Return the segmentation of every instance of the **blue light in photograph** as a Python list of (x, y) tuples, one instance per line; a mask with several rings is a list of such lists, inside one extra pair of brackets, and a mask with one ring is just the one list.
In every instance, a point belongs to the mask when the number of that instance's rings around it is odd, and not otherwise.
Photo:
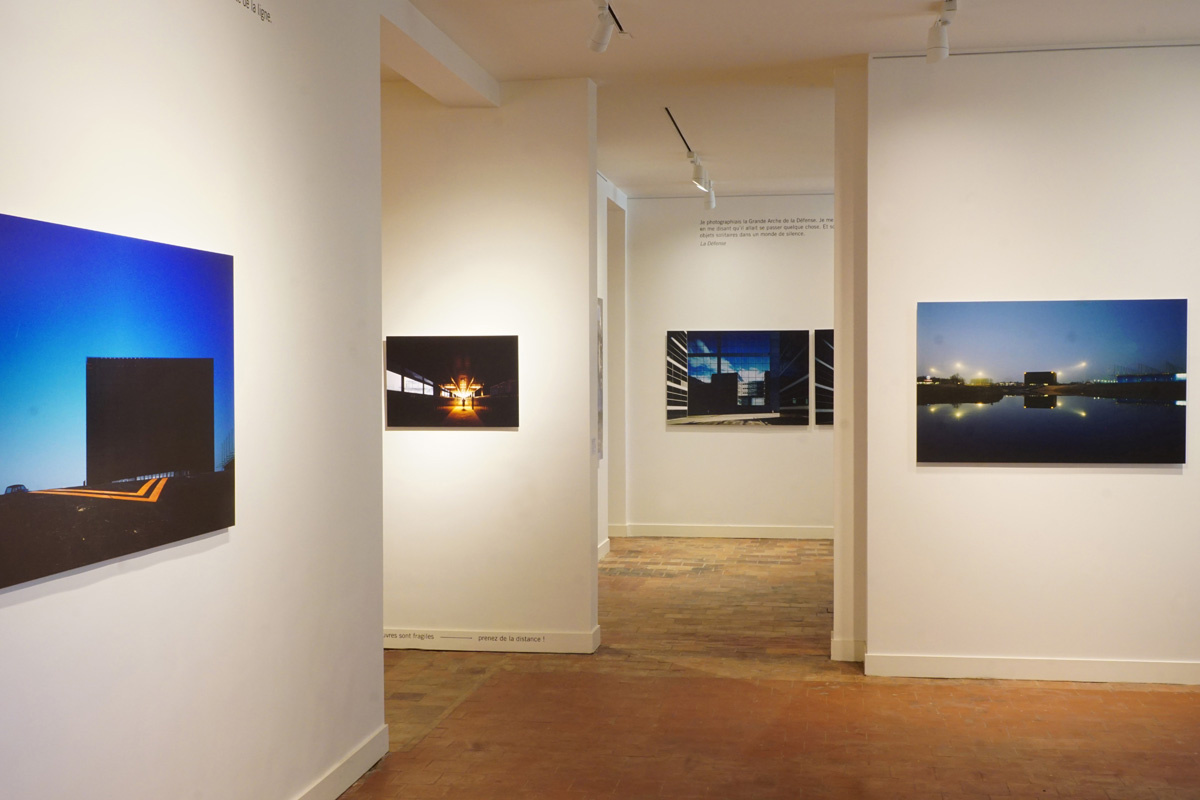
[(233, 281), (231, 256), (4, 215), (0, 217), (0, 486), (22, 483), (32, 490), (82, 485), (86, 474), (86, 367), (88, 358), (212, 358), (213, 364), (214, 404), (213, 451), (216, 468), (221, 451), (231, 447), (234, 424), (233, 393)]

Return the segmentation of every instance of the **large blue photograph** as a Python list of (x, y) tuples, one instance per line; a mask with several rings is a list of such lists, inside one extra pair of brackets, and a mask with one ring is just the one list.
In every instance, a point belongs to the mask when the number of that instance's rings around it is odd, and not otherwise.
[(231, 256), (0, 214), (0, 488), (0, 589), (229, 527), (234, 521), (233, 277)]
[(1134, 300), (918, 303), (917, 317), (917, 462), (1071, 464), (1182, 464), (1186, 461), (1187, 301), (1183, 299)]

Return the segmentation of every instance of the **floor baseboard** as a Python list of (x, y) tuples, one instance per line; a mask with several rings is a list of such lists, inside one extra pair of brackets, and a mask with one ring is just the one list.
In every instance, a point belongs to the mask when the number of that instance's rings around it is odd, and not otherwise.
[(368, 737), (330, 769), (307, 789), (297, 796), (295, 800), (335, 800), (351, 786), (375, 764), (388, 753), (389, 745), (388, 729), (386, 723)]
[(895, 677), (968, 678), (1091, 682), (1154, 683), (1200, 685), (1200, 662), (1147, 661), (1005, 657), (975, 657), (884, 654), (867, 652), (865, 659), (866, 675)]
[(736, 538), (775, 539), (833, 539), (833, 526), (736, 525), (635, 524), (629, 524), (622, 526), (610, 526), (609, 536), (648, 537)]

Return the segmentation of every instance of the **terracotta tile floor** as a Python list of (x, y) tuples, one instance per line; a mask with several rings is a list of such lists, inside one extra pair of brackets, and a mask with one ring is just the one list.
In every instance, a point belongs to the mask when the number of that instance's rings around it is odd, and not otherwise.
[(858, 665), (829, 662), (832, 584), (829, 542), (752, 540), (616, 539), (600, 570), (600, 614), (604, 643), (594, 656), (388, 651), (384, 662), (391, 753), (342, 797), (346, 800), (372, 798), (680, 798), (944, 798), (1070, 797), (1103, 800), (1200, 800), (1200, 687), (867, 678)]

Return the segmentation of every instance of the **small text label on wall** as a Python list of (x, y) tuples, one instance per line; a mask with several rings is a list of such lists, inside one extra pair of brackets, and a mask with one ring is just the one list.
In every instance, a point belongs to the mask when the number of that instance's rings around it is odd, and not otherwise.
[(272, 14), (263, 5), (255, 0), (233, 0), (236, 4), (243, 7), (258, 17), (261, 22), (272, 23)]

